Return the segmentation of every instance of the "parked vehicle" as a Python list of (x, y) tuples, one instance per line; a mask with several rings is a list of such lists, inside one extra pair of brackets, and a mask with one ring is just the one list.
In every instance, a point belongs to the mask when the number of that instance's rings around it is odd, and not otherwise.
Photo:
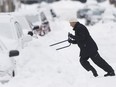
[(86, 14), (90, 9), (88, 8), (83, 8), (77, 11), (77, 18), (85, 18)]
[(49, 22), (44, 12), (42, 11), (40, 14), (40, 18), (41, 22), (40, 20), (41, 24), (39, 28), (39, 31), (41, 32), (38, 32), (40, 36), (43, 36), (47, 33), (51, 31), (50, 27)]
[(54, 19), (58, 17), (54, 10), (48, 3), (44, 2), (43, 2), (39, 5), (38, 5), (37, 9), (39, 14), (41, 14), (43, 12), (46, 17), (48, 21), (52, 21), (56, 20)]
[[(38, 21), (35, 25), (35, 27), (33, 29), (34, 33), (40, 36), (44, 36), (45, 35), (49, 32), (51, 31), (50, 24), (50, 22), (48, 22), (52, 20), (52, 17), (50, 13), (49, 14), (50, 10), (49, 12), (47, 11), (45, 10), (47, 9), (41, 8), (38, 12)], [(48, 14), (47, 15), (47, 13), (48, 13)]]
[(36, 26), (33, 28), (34, 34), (41, 36), (43, 36), (47, 34), (47, 33), (51, 31), (49, 24), (49, 22), (48, 21), (44, 21), (41, 25), (37, 26)]
[(14, 58), (14, 57), (19, 55), (19, 51), (17, 50), (10, 50), (10, 51), (6, 48), (4, 43), (1, 41), (0, 42), (0, 82), (3, 83), (8, 82), (11, 78), (15, 76), (15, 72), (17, 72), (15, 70), (16, 66), (16, 62)]
[(95, 4), (87, 4), (85, 7), (77, 11), (77, 17), (80, 18), (85, 18), (86, 24), (87, 25), (92, 25), (96, 23), (100, 20), (101, 20), (102, 17), (100, 16), (104, 13), (105, 9), (106, 8), (99, 6), (101, 5)]
[(9, 15), (11, 14), (0, 14), (0, 20), (1, 18), (0, 23), (0, 36), (1, 42), (2, 40), (4, 44), (5, 44), (8, 49), (15, 49), (24, 48), (24, 46), (25, 46), (27, 42), (31, 41), (32, 39), (30, 36), (26, 35), (24, 35), (23, 31), (20, 24), (17, 19), (18, 18), (14, 18), (16, 17)]
[(116, 22), (116, 13), (113, 11), (109, 11), (111, 10), (107, 11), (109, 10), (105, 11), (105, 14), (104, 12), (101, 22), (102, 20), (102, 23), (112, 22)]
[(101, 12), (94, 10), (92, 11), (88, 11), (87, 15), (85, 16), (86, 22), (85, 20), (86, 25), (93, 25), (100, 21), (102, 18), (102, 12)]
[(26, 35), (28, 34), (28, 32), (32, 31), (33, 27), (32, 23), (27, 19), (25, 15), (15, 12), (10, 14), (11, 15), (12, 15), (17, 18), (17, 20), (21, 26), (22, 30), (25, 36)]
[(77, 11), (77, 17), (80, 18), (85, 18), (86, 14), (87, 16), (89, 11), (90, 13), (90, 11), (96, 14), (102, 14), (105, 10), (106, 9), (97, 4), (88, 4), (86, 5), (82, 8)]
[[(27, 34), (29, 32), (33, 32), (34, 35), (32, 36), (37, 37), (39, 36), (37, 35), (42, 36), (43, 36), (50, 31), (49, 23), (44, 13), (45, 12), (40, 12), (42, 13), (38, 13), (38, 16), (31, 16), (23, 14), (19, 14), (15, 13), (13, 14), (18, 20), (18, 21), (20, 24), (25, 34)], [(33, 22), (33, 18), (34, 18), (38, 19), (36, 18), (40, 19), (36, 22), (37, 23), (39, 24), (35, 24), (35, 22)]]

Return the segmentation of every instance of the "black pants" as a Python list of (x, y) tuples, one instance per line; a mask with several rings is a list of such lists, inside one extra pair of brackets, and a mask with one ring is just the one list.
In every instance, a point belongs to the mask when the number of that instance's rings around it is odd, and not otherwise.
[(91, 58), (91, 59), (96, 65), (102, 69), (107, 72), (114, 72), (114, 71), (110, 65), (100, 56), (98, 52), (96, 52), (96, 53), (90, 56), (83, 58), (81, 56), (80, 61), (81, 65), (88, 71), (92, 70), (93, 69), (94, 69), (92, 65), (91, 67), (91, 65), (88, 61), (89, 58)]

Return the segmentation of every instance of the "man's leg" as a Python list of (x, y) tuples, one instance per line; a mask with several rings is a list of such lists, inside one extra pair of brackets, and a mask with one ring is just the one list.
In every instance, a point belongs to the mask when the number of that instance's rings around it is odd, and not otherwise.
[(96, 78), (98, 76), (97, 72), (93, 67), (93, 65), (92, 67), (88, 61), (86, 61), (90, 58), (88, 57), (82, 58), (81, 56), (80, 61), (81, 65), (88, 71), (92, 71), (93, 74)]
[(115, 74), (113, 68), (100, 56), (98, 52), (93, 56), (91, 58), (94, 63), (108, 73), (107, 74), (103, 76), (109, 76), (107, 75), (111, 76), (114, 76)]

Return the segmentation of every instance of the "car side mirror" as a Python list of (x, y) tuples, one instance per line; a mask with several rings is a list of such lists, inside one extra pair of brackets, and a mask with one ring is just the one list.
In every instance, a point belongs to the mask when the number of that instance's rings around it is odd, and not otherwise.
[(39, 29), (39, 26), (35, 26), (34, 25), (33, 30), (35, 30)]
[(28, 35), (33, 36), (33, 32), (32, 31), (28, 31)]
[(19, 51), (17, 50), (11, 50), (9, 53), (9, 57), (19, 56), (17, 55), (19, 55)]

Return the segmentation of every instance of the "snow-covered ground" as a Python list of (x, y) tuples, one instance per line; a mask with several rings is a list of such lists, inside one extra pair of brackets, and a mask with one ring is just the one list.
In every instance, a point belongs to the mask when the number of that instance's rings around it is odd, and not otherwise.
[[(37, 39), (34, 38), (33, 41), (30, 42), (27, 47), (20, 52), (20, 56), (16, 58), (17, 64), (17, 72), (15, 77), (11, 79), (8, 83), (4, 84), (0, 84), (0, 87), (115, 87), (116, 85), (116, 77), (103, 77), (103, 75), (107, 72), (105, 72), (99, 68), (90, 60), (89, 60), (96, 69), (97, 69), (99, 76), (98, 78), (93, 77), (91, 73), (84, 70), (84, 68), (80, 65), (79, 60), (79, 49), (77, 45), (71, 45), (70, 47), (57, 51), (55, 49), (69, 44), (68, 42), (52, 47), (48, 45), (67, 39), (68, 32), (74, 33), (73, 32), (67, 20), (65, 20), (72, 17), (76, 17), (76, 9), (84, 5), (79, 2), (63, 1), (59, 2), (50, 4), (54, 9), (56, 13), (60, 16), (60, 19), (58, 19), (54, 22), (50, 22), (51, 29), (52, 31), (43, 37), (40, 37)], [(116, 60), (115, 56), (116, 48), (116, 23), (111, 21), (107, 21), (106, 23), (99, 22), (99, 23), (93, 26), (87, 26), (90, 32), (90, 33), (96, 42), (99, 48), (99, 51), (101, 55), (114, 69), (116, 72)], [(115, 8), (112, 6), (110, 6), (108, 2), (102, 3), (102, 7), (103, 6), (107, 7), (108, 11), (110, 8), (110, 12), (114, 11)], [(80, 20), (81, 24), (85, 22)]]

